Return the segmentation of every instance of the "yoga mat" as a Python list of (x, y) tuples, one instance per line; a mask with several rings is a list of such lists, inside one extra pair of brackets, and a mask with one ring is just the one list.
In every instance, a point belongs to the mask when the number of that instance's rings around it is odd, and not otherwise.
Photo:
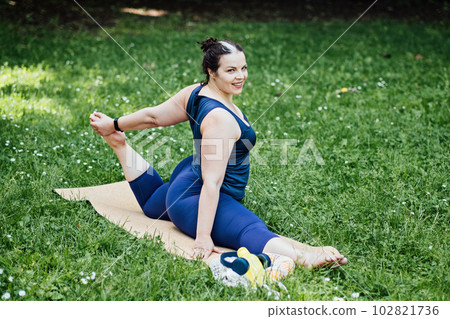
[[(121, 227), (136, 237), (141, 238), (147, 235), (152, 238), (158, 236), (164, 244), (164, 248), (169, 252), (187, 259), (191, 259), (194, 243), (194, 239), (184, 234), (170, 221), (152, 219), (148, 217), (143, 213), (130, 188), (128, 182), (124, 181), (115, 183), (89, 187), (54, 189), (55, 192), (67, 200), (78, 201), (84, 200), (89, 201), (98, 213), (113, 223)], [(204, 260), (208, 265), (211, 261), (219, 256), (217, 253), (213, 253), (208, 259)], [(221, 251), (231, 251), (228, 248), (218, 247)]]

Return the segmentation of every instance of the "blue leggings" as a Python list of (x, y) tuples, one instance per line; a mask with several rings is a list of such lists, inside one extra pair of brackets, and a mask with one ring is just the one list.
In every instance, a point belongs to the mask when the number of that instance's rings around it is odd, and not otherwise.
[[(202, 182), (191, 169), (192, 155), (179, 163), (173, 172), (169, 181), (165, 183), (154, 169), (150, 167), (148, 171), (129, 183), (136, 198), (143, 211), (148, 217), (156, 219), (170, 220), (183, 232), (193, 238), (196, 238), (197, 219), (200, 193), (202, 186)], [(244, 246), (252, 253), (256, 254), (261, 253), (269, 240), (278, 236), (268, 230), (264, 222), (230, 195), (220, 192), (220, 196), (212, 230), (211, 237), (215, 245), (236, 249)]]

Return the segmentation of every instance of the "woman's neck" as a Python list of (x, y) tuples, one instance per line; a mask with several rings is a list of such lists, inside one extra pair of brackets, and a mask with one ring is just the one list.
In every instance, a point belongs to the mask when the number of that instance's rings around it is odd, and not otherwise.
[(233, 100), (232, 102), (233, 94), (229, 94), (225, 93), (217, 87), (215, 83), (211, 81), (209, 81), (206, 86), (210, 91), (212, 94), (217, 96), (222, 100), (230, 104), (231, 105), (233, 105)]

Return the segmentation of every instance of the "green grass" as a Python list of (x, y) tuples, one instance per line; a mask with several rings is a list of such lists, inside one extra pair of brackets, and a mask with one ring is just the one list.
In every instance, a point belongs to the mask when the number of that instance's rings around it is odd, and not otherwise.
[[(148, 72), (169, 94), (202, 79), (200, 64), (202, 55), (196, 42), (211, 36), (234, 39), (244, 46), (249, 66), (249, 79), (243, 94), (235, 99), (247, 115), (258, 135), (260, 146), (255, 152), (265, 163), (254, 158), (245, 205), (265, 220), (271, 230), (313, 245), (332, 245), (348, 256), (350, 263), (341, 270), (297, 270), (284, 281), (289, 293), (282, 292), (281, 300), (331, 300), (336, 297), (352, 300), (449, 300), (448, 252), (450, 168), (449, 161), (449, 31), (444, 24), (402, 23), (387, 21), (359, 22), (299, 79), (301, 75), (351, 23), (342, 22), (268, 23), (245, 22), (187, 23), (168, 17), (145, 22), (128, 17), (107, 30)], [(207, 266), (202, 263), (177, 258), (164, 251), (159, 240), (138, 239), (99, 216), (89, 203), (65, 201), (52, 192), (53, 188), (90, 186), (124, 180), (115, 156), (89, 126), (88, 115), (95, 109), (116, 117), (164, 101), (168, 95), (102, 31), (96, 28), (76, 31), (3, 25), (0, 29), (0, 125), (0, 184), (0, 296), (9, 291), (11, 300), (274, 300), (264, 291), (225, 287), (214, 280)], [(156, 131), (173, 139), (155, 155), (167, 161), (157, 169), (166, 181), (177, 162), (192, 153), (189, 124), (184, 123)], [(312, 139), (324, 162), (321, 166), (309, 150), (302, 165), (297, 162), (306, 139)], [(288, 140), (288, 156), (283, 158), (279, 143)], [(357, 92), (335, 93), (343, 87), (357, 88)], [(93, 272), (97, 275), (86, 284), (81, 281)], [(420, 53), (424, 59), (414, 59)]]

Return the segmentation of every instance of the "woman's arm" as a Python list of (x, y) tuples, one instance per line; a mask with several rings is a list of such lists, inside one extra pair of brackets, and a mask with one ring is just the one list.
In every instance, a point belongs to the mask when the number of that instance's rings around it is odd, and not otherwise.
[(239, 137), (241, 133), (239, 126), (234, 118), (225, 110), (216, 108), (207, 115), (203, 121), (201, 127), (202, 138), (201, 155), (201, 164), (203, 183), (200, 195), (196, 236), (193, 257), (197, 257), (208, 258), (213, 251), (217, 251), (211, 238), (211, 233), (217, 208), (220, 192), (229, 158), (233, 148), (234, 144)]
[[(174, 125), (188, 120), (185, 108), (187, 104), (189, 97), (193, 90), (199, 84), (194, 84), (181, 90), (175, 95), (168, 100), (158, 106), (145, 108), (128, 115), (119, 118), (118, 123), (119, 128), (123, 131), (136, 130), (141, 130), (154, 127)], [(115, 131), (113, 119), (103, 113), (95, 112), (90, 115), (91, 125), (96, 132), (103, 137), (111, 134)]]

